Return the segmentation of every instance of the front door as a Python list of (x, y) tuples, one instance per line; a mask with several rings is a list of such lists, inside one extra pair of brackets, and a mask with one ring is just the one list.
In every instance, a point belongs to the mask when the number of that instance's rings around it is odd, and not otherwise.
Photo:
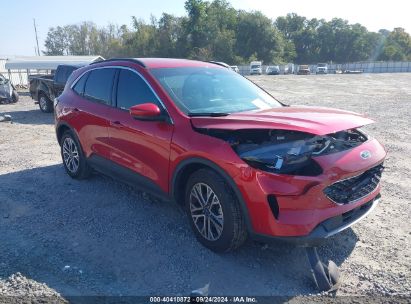
[(168, 122), (162, 121), (145, 121), (137, 120), (129, 114), (129, 108), (135, 105), (145, 103), (156, 103), (161, 109), (165, 111), (157, 97), (153, 92), (151, 88), (142, 77), (137, 72), (127, 69), (119, 69), (117, 87), (115, 98), (116, 102), (113, 108), (111, 108), (109, 127), (109, 139), (111, 150), (111, 160), (120, 165), (131, 170), (159, 186), (163, 191), (168, 192), (168, 182), (170, 149), (170, 145), (173, 131), (173, 125)]

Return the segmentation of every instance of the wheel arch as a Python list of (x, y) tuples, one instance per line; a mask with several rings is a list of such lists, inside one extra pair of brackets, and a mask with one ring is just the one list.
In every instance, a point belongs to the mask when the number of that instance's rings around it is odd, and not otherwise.
[(37, 92), (37, 100), (39, 101), (41, 96), (45, 96), (48, 100), (50, 98), (48, 97), (46, 92), (43, 87), (40, 87), (38, 91)]
[(214, 171), (218, 174), (223, 177), (225, 181), (229, 184), (235, 195), (240, 205), (241, 210), (244, 217), (247, 229), (248, 232), (252, 232), (252, 227), (249, 215), (248, 209), (241, 193), (233, 179), (217, 164), (207, 159), (198, 157), (194, 157), (183, 160), (179, 163), (173, 173), (171, 181), (171, 187), (170, 191), (171, 197), (177, 204), (181, 205), (184, 200), (185, 190), (185, 186), (190, 175), (197, 170), (205, 168), (210, 169)]
[(75, 129), (65, 122), (59, 122), (56, 127), (56, 134), (59, 145), (61, 145), (61, 139), (63, 135), (66, 131), (70, 131), (76, 136), (78, 141), (79, 141), (81, 147), (81, 141), (80, 143), (79, 137)]

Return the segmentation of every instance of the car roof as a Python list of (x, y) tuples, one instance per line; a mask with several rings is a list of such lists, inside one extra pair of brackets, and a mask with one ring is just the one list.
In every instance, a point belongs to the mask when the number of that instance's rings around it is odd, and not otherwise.
[(204, 66), (202, 67), (212, 66), (214, 67), (219, 65), (215, 63), (207, 62), (192, 60), (185, 59), (169, 58), (134, 58), (140, 61), (148, 68), (162, 68), (185, 67), (199, 67)]
[(106, 64), (118, 62), (129, 62), (136, 63), (143, 67), (148, 69), (157, 68), (166, 68), (189, 67), (214, 67), (223, 68), (220, 63), (217, 63), (185, 59), (171, 58), (115, 58), (93, 63), (91, 65), (102, 64)]

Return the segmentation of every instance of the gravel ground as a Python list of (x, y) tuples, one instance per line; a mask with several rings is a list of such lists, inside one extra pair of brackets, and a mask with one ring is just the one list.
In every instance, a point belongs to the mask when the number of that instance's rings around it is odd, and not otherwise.
[[(190, 291), (209, 283), (212, 295), (278, 295), (290, 297), (309, 295), (315, 291), (303, 249), (282, 245), (263, 246), (250, 241), (238, 251), (227, 254), (216, 254), (205, 249), (195, 240), (184, 214), (177, 206), (153, 199), (139, 191), (99, 175), (85, 181), (72, 180), (64, 172), (54, 131), (52, 114), (42, 114), (26, 93), (16, 105), (0, 105), (0, 114), (12, 114), (13, 123), (0, 122), (0, 267), (0, 295), (21, 294), (58, 296), (49, 287), (66, 297), (82, 295), (185, 295)], [(291, 76), (256, 76), (252, 79), (286, 103), (335, 107), (367, 114), (378, 122), (367, 129), (384, 144), (389, 152), (383, 177), (382, 202), (371, 215), (353, 227), (327, 241), (320, 251), (324, 259), (332, 259), (339, 265), (343, 276), (342, 285), (336, 294), (340, 296), (364, 296), (411, 295), (410, 271), (411, 267), (411, 200), (410, 179), (411, 163), (411, 74)]]

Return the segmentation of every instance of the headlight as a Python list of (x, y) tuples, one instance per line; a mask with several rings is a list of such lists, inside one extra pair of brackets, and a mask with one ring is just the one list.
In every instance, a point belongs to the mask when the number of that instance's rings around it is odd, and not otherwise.
[(367, 136), (362, 132), (356, 129), (352, 129), (338, 132), (322, 136), (317, 136), (305, 133), (292, 131), (260, 130), (250, 130), (241, 134), (235, 138), (231, 142), (232, 147), (242, 160), (251, 166), (261, 170), (279, 174), (287, 174), (309, 176), (315, 176), (322, 173), (322, 169), (319, 164), (315, 161), (315, 157), (339, 152), (351, 149), (361, 144), (367, 140)]
[(251, 166), (262, 170), (280, 174), (304, 175), (313, 176), (318, 175), (322, 173), (322, 168), (310, 157), (315, 153), (323, 149), (323, 143), (309, 142), (302, 140), (298, 140), (279, 144), (266, 143), (255, 147), (244, 145), (237, 149), (237, 152), (242, 160), (243, 160)]

